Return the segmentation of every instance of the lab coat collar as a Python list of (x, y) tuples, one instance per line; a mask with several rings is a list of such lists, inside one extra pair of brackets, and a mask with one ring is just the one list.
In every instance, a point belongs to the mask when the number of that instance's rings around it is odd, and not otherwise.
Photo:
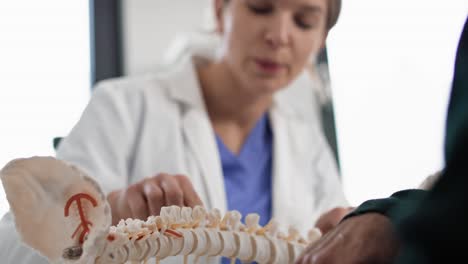
[(284, 115), (289, 119), (296, 121), (317, 122), (318, 120), (317, 110), (319, 109), (318, 103), (315, 99), (314, 89), (312, 86), (314, 82), (311, 78), (307, 71), (303, 71), (296, 79), (285, 88), (275, 93), (273, 109)]
[(206, 108), (204, 102), (202, 94), (194, 60), (197, 59), (187, 56), (178, 64), (174, 66), (174, 70), (169, 74), (171, 74), (170, 78), (166, 78), (171, 81), (170, 86), (169, 93), (172, 99), (190, 108), (191, 108), (206, 112)]
[[(307, 127), (302, 123), (288, 118), (288, 115), (284, 113), (285, 108), (273, 107), (270, 113), (270, 117), (272, 129), (274, 135), (273, 140), (272, 188), (272, 217), (281, 223), (293, 225), (300, 222), (300, 219), (295, 219), (296, 216), (302, 215), (300, 207), (303, 206), (303, 200), (297, 198), (298, 195), (302, 195), (305, 193), (298, 191), (295, 185), (297, 182), (297, 177), (307, 177), (312, 175), (305, 175), (303, 169), (303, 165), (307, 163), (307, 159), (311, 158), (310, 154), (315, 152), (309, 148), (309, 143), (311, 136), (308, 132)], [(292, 112), (292, 109), (287, 110)]]
[(171, 73), (169, 85), (169, 93), (173, 100), (181, 105), (182, 112), (181, 123), (184, 136), (187, 141), (189, 149), (194, 153), (201, 172), (205, 188), (208, 193), (208, 199), (205, 205), (209, 208), (217, 208), (223, 212), (227, 211), (227, 205), (222, 167), (215, 138), (215, 134), (213, 129), (205, 106), (194, 63), (188, 58), (179, 65), (176, 71)]
[[(181, 63), (176, 66), (169, 79), (173, 81), (172, 86), (169, 91), (170, 96), (176, 101), (190, 108), (198, 109), (198, 110), (206, 112), (206, 108), (200, 86), (199, 79), (197, 75), (196, 66), (197, 61), (207, 60), (207, 58), (202, 58), (199, 56), (188, 56), (183, 59)], [(311, 98), (304, 98), (304, 93), (301, 92), (301, 85), (304, 85), (304, 75), (300, 75), (302, 76), (296, 80), (288, 87), (276, 93), (273, 99), (273, 108), (285, 115), (289, 118), (302, 120), (311, 118), (307, 116), (314, 104)]]

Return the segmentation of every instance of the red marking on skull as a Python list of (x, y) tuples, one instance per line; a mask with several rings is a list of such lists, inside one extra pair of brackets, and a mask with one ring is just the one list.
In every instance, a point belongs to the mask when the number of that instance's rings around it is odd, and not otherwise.
[(76, 201), (78, 211), (80, 218), (81, 223), (80, 224), (72, 235), (73, 239), (77, 234), (81, 227), (83, 229), (82, 230), (80, 234), (79, 239), (80, 244), (83, 244), (85, 236), (89, 233), (90, 229), (90, 226), (92, 226), (92, 222), (91, 222), (87, 219), (86, 218), (83, 207), (82, 200), (87, 200), (94, 206), (92, 207), (97, 207), (97, 202), (93, 197), (88, 194), (83, 193), (79, 193), (77, 194), (72, 196), (67, 202), (64, 209), (64, 213), (65, 217), (69, 217), (69, 210), (74, 201), (75, 203)]

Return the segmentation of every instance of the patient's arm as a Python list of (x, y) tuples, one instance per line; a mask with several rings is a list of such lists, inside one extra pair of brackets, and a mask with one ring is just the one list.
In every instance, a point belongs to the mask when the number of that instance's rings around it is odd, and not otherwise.
[(398, 254), (399, 246), (399, 240), (398, 240), (392, 224), (386, 216), (375, 213), (370, 213), (349, 218), (342, 222), (337, 227), (322, 238), (316, 243), (308, 247), (296, 262), (296, 264), (304, 264), (313, 263), (317, 264), (324, 263), (338, 263), (342, 264), (361, 263), (392, 263)]

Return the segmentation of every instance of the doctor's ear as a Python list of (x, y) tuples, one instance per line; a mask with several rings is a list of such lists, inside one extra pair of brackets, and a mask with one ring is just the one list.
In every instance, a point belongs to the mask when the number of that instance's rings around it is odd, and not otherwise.
[(318, 53), (322, 52), (326, 47), (327, 43), (328, 31), (327, 31), (323, 34), (323, 38), (320, 44), (320, 49)]
[(228, 0), (214, 0), (214, 8), (216, 23), (216, 32), (220, 34), (222, 34), (224, 31), (224, 16), (225, 8), (228, 3)]
[(328, 36), (328, 31), (327, 29), (324, 33), (320, 48), (320, 51), (323, 51), (325, 49), (326, 45), (326, 40)]

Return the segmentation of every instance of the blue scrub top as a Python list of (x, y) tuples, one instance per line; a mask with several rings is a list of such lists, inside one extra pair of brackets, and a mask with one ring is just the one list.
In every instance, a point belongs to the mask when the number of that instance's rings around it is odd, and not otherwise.
[[(263, 226), (267, 224), (271, 217), (272, 211), (272, 143), (273, 137), (268, 117), (265, 113), (251, 131), (238, 155), (231, 152), (224, 144), (219, 136), (216, 136), (217, 144), (221, 159), (228, 205), (228, 210), (237, 210), (242, 214), (244, 222), (245, 216), (250, 213), (256, 213), (260, 215), (260, 224)], [(230, 263), (229, 259), (223, 258), (222, 263)], [(239, 259), (236, 263), (240, 263)]]

